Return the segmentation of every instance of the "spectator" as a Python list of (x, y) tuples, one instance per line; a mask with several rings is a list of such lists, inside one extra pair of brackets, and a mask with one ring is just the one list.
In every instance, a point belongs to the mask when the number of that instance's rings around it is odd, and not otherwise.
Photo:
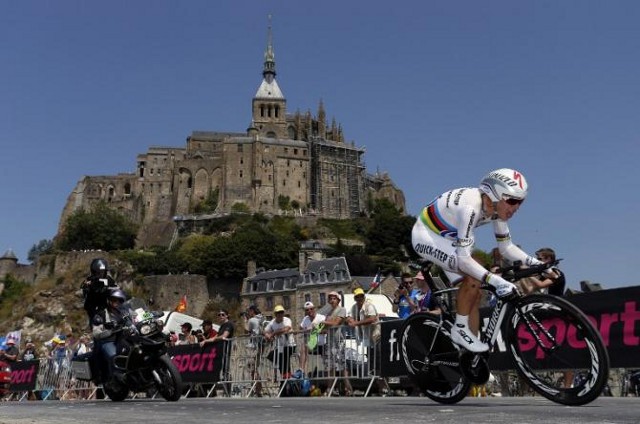
[(212, 320), (206, 319), (201, 323), (203, 336), (199, 346), (204, 347), (206, 343), (210, 342), (218, 335), (217, 331), (213, 327)]
[(197, 343), (196, 338), (194, 334), (192, 334), (192, 323), (186, 322), (181, 325), (181, 332), (178, 336), (178, 340), (175, 343), (175, 345), (186, 345), (193, 344)]
[[(205, 340), (203, 344), (214, 342), (222, 342), (223, 359), (221, 373), (221, 381), (231, 381), (230, 370), (230, 366), (232, 339), (234, 335), (235, 328), (233, 324), (229, 319), (229, 314), (227, 310), (221, 309), (217, 314), (219, 325), (218, 334), (211, 339)], [(224, 388), (227, 395), (230, 395), (230, 385), (225, 385)]]
[(342, 374), (344, 378), (344, 394), (350, 396), (353, 392), (348, 376), (348, 372), (346, 368), (345, 347), (345, 339), (342, 330), (342, 326), (346, 324), (347, 313), (345, 308), (340, 305), (340, 293), (333, 291), (328, 294), (328, 305), (322, 308), (319, 312), (326, 316), (324, 325), (329, 328), (327, 332), (327, 342), (325, 350), (326, 354), (325, 357), (327, 361), (326, 368), (331, 372), (332, 376), (338, 376)]
[(304, 341), (300, 351), (300, 367), (305, 374), (307, 372), (306, 367), (309, 354), (310, 355), (322, 355), (324, 347), (326, 343), (326, 335), (319, 333), (324, 326), (325, 316), (316, 312), (314, 304), (308, 300), (304, 305), (305, 316), (301, 322), (300, 327), (303, 332), (304, 337)]
[(366, 301), (364, 290), (361, 288), (354, 289), (354, 298), (355, 302), (348, 314), (347, 323), (349, 326), (355, 329), (356, 337), (357, 342), (362, 346), (369, 348), (373, 348), (380, 338), (380, 325), (376, 308), (371, 302)]
[(25, 348), (20, 357), (20, 360), (25, 361), (37, 360), (38, 356), (37, 351), (34, 344), (31, 339), (28, 338), (26, 341)]
[[(559, 296), (563, 296), (565, 291), (566, 281), (564, 274), (557, 267), (553, 267), (553, 274), (546, 274), (544, 279), (536, 283), (536, 286), (541, 289), (547, 289), (548, 294)], [(547, 248), (542, 248), (535, 252), (538, 259), (548, 264), (556, 261), (556, 254), (553, 249), (546, 247)]]
[(420, 272), (415, 276), (416, 288), (413, 294), (413, 299), (416, 306), (415, 312), (428, 312), (436, 314), (440, 314), (442, 312), (431, 295), (431, 290), (425, 279), (424, 275)]
[(394, 291), (393, 311), (397, 313), (400, 319), (405, 319), (412, 313), (416, 311), (417, 307), (413, 298), (415, 292), (412, 287), (413, 281), (410, 273), (402, 273), (401, 280), (399, 287)]
[[(359, 365), (363, 372), (359, 373), (362, 378), (371, 375), (375, 376), (380, 367), (379, 341), (381, 336), (381, 329), (377, 311), (373, 303), (366, 300), (365, 293), (361, 287), (354, 290), (354, 298), (355, 302), (348, 314), (347, 321), (348, 325), (355, 329), (356, 340), (358, 345), (364, 347), (366, 352), (368, 369), (365, 369), (365, 365), (364, 361)], [(385, 380), (376, 378), (380, 392), (385, 393), (388, 391)]]
[(254, 347), (261, 343), (262, 335), (262, 325), (264, 321), (264, 318), (259, 308), (255, 305), (250, 305), (247, 310), (245, 317), (245, 331), (250, 337), (249, 343)]
[(204, 336), (203, 331), (202, 329), (196, 329), (198, 330), (194, 330), (193, 333), (195, 337), (196, 341), (198, 344), (204, 340)]
[(264, 318), (259, 308), (255, 305), (250, 305), (247, 310), (246, 315), (244, 315), (245, 321), (245, 330), (249, 337), (247, 345), (249, 359), (248, 360), (248, 366), (250, 370), (252, 379), (257, 382), (255, 388), (255, 394), (258, 398), (262, 396), (262, 387), (260, 375), (258, 371), (260, 364), (260, 360), (263, 349), (263, 334), (262, 336)]
[(217, 315), (219, 322), (219, 327), (217, 336), (214, 337), (214, 341), (226, 341), (234, 337), (235, 326), (233, 324), (229, 319), (229, 314), (227, 310), (221, 309)]
[(285, 310), (283, 306), (277, 305), (274, 309), (275, 318), (270, 321), (267, 325), (264, 332), (265, 340), (275, 343), (272, 351), (267, 357), (274, 362), (274, 368), (280, 371), (280, 377), (287, 380), (291, 375), (291, 370), (290, 357), (295, 351), (295, 341), (292, 334), (292, 324), (291, 319), (285, 316)]
[(90, 352), (91, 352), (90, 339), (86, 334), (83, 334), (79, 339), (75, 349), (74, 352), (74, 356), (78, 356), (86, 354)]
[(0, 359), (10, 363), (18, 361), (19, 357), (19, 349), (16, 345), (16, 340), (13, 336), (9, 336), (6, 341), (6, 347), (4, 350), (4, 352), (0, 351)]
[[(213, 327), (212, 320), (206, 319), (201, 323), (202, 329), (202, 337), (197, 337), (200, 346), (203, 347), (208, 343), (211, 343), (218, 333)], [(217, 396), (217, 391), (212, 389), (216, 386), (209, 384), (203, 384), (199, 386), (201, 391), (202, 390), (206, 393), (211, 393), (212, 396)]]

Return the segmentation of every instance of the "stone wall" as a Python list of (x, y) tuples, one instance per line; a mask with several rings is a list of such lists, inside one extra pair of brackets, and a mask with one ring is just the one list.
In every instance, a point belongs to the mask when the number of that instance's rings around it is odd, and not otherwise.
[(187, 295), (187, 307), (186, 314), (198, 317), (201, 316), (209, 300), (209, 291), (207, 285), (206, 277), (201, 275), (180, 274), (178, 275), (148, 276), (144, 278), (143, 282), (145, 290), (153, 301), (152, 309), (156, 310), (173, 311), (179, 303), (183, 296)]

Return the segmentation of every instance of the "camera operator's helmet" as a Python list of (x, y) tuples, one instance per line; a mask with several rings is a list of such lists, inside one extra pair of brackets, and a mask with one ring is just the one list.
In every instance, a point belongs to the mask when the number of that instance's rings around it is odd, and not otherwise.
[(114, 289), (109, 292), (108, 297), (110, 299), (118, 299), (124, 302), (127, 300), (127, 297), (123, 290), (119, 289)]
[(106, 278), (108, 269), (108, 264), (106, 260), (102, 258), (96, 258), (91, 262), (90, 267), (91, 276), (102, 278)]
[(490, 172), (482, 179), (479, 186), (480, 190), (486, 194), (493, 202), (497, 202), (503, 199), (507, 199), (511, 198), (519, 200), (525, 200), (528, 190), (528, 185), (523, 174), (515, 170), (507, 168), (502, 168)]

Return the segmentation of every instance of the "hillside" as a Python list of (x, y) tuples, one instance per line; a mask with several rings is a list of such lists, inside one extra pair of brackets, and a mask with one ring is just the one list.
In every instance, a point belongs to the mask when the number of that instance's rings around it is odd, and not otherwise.
[(112, 266), (114, 275), (121, 284), (131, 290), (133, 286), (132, 282), (133, 268), (128, 264), (105, 252), (90, 251), (88, 252), (72, 252), (56, 255), (47, 255), (40, 258), (36, 264), (37, 272), (36, 280), (31, 284), (11, 282), (7, 285), (18, 284), (21, 290), (11, 290), (7, 288), (0, 302), (0, 335), (15, 330), (22, 330), (23, 337), (29, 336), (36, 341), (50, 340), (53, 335), (73, 333), (77, 337), (87, 330), (87, 319), (84, 310), (80, 284), (88, 274), (89, 264), (95, 257), (105, 257)]
[[(155, 287), (145, 287), (144, 276), (195, 274), (203, 275), (209, 283), (224, 284), (239, 289), (241, 280), (246, 277), (248, 260), (253, 260), (260, 267), (267, 269), (296, 268), (298, 264), (300, 247), (310, 241), (319, 241), (328, 256), (346, 256), (352, 275), (374, 275), (378, 269), (394, 272), (394, 260), (404, 257), (410, 231), (414, 218), (405, 216), (389, 204), (384, 202), (377, 205), (377, 211), (372, 217), (349, 220), (336, 220), (320, 219), (312, 225), (281, 217), (268, 218), (260, 215), (240, 215), (210, 222), (196, 232), (185, 232), (173, 249), (132, 250), (114, 251), (110, 253), (88, 249), (40, 256), (33, 269), (33, 281), (22, 282), (10, 274), (5, 280), (6, 289), (0, 296), (0, 335), (18, 329), (35, 340), (48, 340), (55, 334), (73, 333), (77, 336), (88, 329), (79, 286), (88, 273), (91, 260), (99, 256), (108, 259), (112, 275), (119, 285), (131, 294), (147, 300)], [(175, 308), (175, 299), (156, 299), (155, 309), (166, 310)], [(215, 303), (232, 304), (237, 294), (227, 291), (222, 294), (226, 299), (215, 299)], [(183, 292), (183, 288), (172, 286), (171, 292)], [(202, 308), (213, 302), (210, 298), (200, 304)], [(93, 240), (86, 239), (86, 247), (92, 246)]]

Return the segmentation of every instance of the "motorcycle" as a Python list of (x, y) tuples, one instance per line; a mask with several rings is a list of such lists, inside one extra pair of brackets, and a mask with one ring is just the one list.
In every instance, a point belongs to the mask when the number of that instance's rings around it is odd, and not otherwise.
[(167, 354), (167, 337), (162, 331), (163, 324), (159, 318), (162, 313), (148, 311), (145, 304), (137, 299), (130, 299), (122, 305), (127, 324), (113, 330), (116, 334), (116, 354), (113, 365), (116, 376), (110, 375), (105, 361), (100, 352), (94, 351), (72, 358), (72, 370), (77, 380), (92, 381), (97, 385), (102, 385), (105, 394), (113, 401), (123, 401), (130, 392), (150, 392), (157, 391), (166, 401), (178, 401), (182, 394), (182, 378), (177, 368)]

